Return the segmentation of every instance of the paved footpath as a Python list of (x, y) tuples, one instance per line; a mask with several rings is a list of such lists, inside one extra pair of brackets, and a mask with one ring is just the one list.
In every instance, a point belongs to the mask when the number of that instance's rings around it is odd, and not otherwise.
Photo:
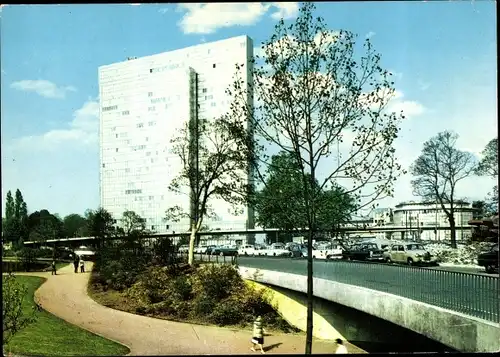
[[(47, 278), (46, 282), (35, 292), (35, 299), (44, 309), (73, 324), (126, 346), (131, 350), (130, 355), (155, 355), (238, 354), (255, 354), (249, 350), (251, 331), (174, 322), (147, 317), (116, 310), (100, 305), (90, 298), (87, 293), (87, 286), (90, 273), (74, 273), (71, 264), (59, 270), (57, 276), (52, 276), (50, 272), (32, 273), (15, 273), (21, 275), (29, 275)], [(295, 334), (271, 333), (265, 340), (265, 348), (270, 348), (267, 353), (302, 354), (304, 350), (305, 340), (305, 333)], [(313, 353), (333, 353), (335, 348), (333, 341), (318, 340), (313, 340)], [(349, 353), (366, 353), (355, 346), (346, 343)], [(86, 265), (89, 271), (93, 264), (87, 261)]]

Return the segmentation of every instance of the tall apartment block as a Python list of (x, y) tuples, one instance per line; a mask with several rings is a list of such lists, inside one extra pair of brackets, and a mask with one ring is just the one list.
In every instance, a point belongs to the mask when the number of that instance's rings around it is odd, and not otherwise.
[[(183, 207), (186, 212), (190, 212), (190, 192), (187, 184), (182, 193), (175, 193), (169, 190), (170, 181), (179, 173), (181, 163), (179, 158), (172, 153), (171, 139), (177, 135), (177, 130), (189, 120), (215, 118), (229, 111), (231, 99), (225, 92), (232, 82), (236, 64), (244, 64), (242, 76), (247, 83), (251, 83), (251, 60), (253, 56), (253, 41), (245, 35), (140, 58), (130, 58), (125, 61), (99, 67), (100, 117), (100, 198), (101, 206), (106, 209), (118, 220), (125, 210), (134, 211), (145, 219), (147, 228), (160, 233), (171, 232), (186, 232), (189, 228), (189, 218), (176, 223), (165, 219), (165, 210), (176, 205)], [(245, 208), (242, 214), (234, 215), (229, 204), (221, 200), (213, 200), (209, 202), (218, 216), (216, 220), (204, 220), (211, 229), (240, 229), (253, 228), (253, 209)]]

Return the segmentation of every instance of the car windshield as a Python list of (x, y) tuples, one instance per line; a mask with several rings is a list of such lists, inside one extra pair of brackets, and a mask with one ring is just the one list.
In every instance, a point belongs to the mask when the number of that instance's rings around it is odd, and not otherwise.
[(407, 250), (425, 250), (424, 246), (420, 244), (411, 244), (407, 245)]

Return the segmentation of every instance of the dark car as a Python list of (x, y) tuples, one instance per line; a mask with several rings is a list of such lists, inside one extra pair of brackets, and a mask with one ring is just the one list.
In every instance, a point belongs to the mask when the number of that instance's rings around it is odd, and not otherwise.
[(496, 245), (492, 246), (490, 250), (486, 252), (484, 252), (478, 255), (478, 265), (481, 266), (485, 267), (486, 272), (489, 273), (494, 273), (496, 269), (498, 272), (499, 268), (498, 262), (499, 260), (499, 244), (494, 244)]
[(289, 246), (288, 249), (290, 252), (290, 257), (297, 258), (297, 257), (301, 257), (303, 256), (302, 251), (302, 246), (298, 244), (293, 244)]
[(344, 250), (342, 254), (342, 258), (348, 260), (357, 260), (380, 261), (384, 261), (383, 250), (378, 247), (376, 243), (357, 243)]
[(212, 255), (229, 256), (234, 256), (238, 255), (238, 250), (237, 246), (220, 246), (214, 248), (211, 253)]
[(216, 247), (217, 249), (217, 246), (215, 245), (211, 245), (207, 246), (205, 253), (209, 255), (211, 255), (213, 252)]

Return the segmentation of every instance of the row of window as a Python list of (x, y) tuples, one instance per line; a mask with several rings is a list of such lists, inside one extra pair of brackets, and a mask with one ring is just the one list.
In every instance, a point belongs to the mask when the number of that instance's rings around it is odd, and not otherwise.
[(171, 70), (176, 69), (182, 67), (180, 66), (184, 67), (184, 65), (182, 64), (174, 63), (176, 64), (171, 64), (160, 67), (150, 69), (150, 73), (156, 73)]
[(127, 190), (126, 189), (125, 194), (138, 194), (142, 193), (142, 189), (136, 189), (134, 190)]
[(114, 110), (115, 110), (119, 107), (116, 105), (112, 106), (104, 107), (102, 109), (103, 112)]

